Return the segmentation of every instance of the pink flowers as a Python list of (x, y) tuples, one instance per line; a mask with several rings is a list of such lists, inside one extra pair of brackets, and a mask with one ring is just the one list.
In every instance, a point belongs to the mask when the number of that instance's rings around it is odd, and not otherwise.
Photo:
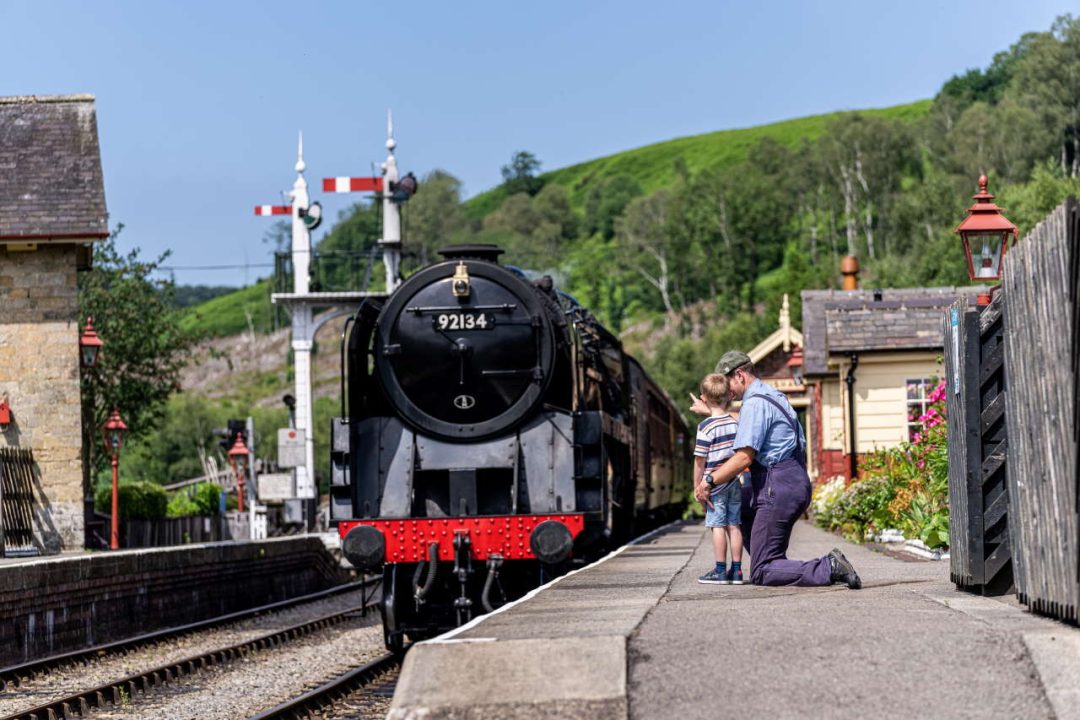
[(930, 392), (927, 398), (930, 403), (937, 403), (943, 401), (945, 398), (945, 389), (946, 385), (945, 381), (941, 381), (935, 388), (934, 390)]

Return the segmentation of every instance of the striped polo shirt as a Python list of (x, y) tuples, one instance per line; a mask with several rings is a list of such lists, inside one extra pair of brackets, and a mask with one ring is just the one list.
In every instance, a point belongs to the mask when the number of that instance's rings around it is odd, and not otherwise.
[(705, 468), (706, 472), (718, 467), (734, 454), (734, 442), (738, 427), (737, 421), (729, 414), (725, 414), (717, 416), (712, 416), (702, 421), (698, 427), (694, 455), (706, 458)]

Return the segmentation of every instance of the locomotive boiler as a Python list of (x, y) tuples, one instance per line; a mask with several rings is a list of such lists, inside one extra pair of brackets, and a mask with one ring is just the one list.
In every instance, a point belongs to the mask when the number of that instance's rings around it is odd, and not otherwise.
[(383, 574), (381, 610), (387, 647), (400, 650), (405, 640), (429, 637), (519, 596), (577, 563), (581, 563), (682, 512), (690, 486), (691, 442), (678, 408), (584, 307), (556, 289), (550, 277), (530, 281), (523, 272), (497, 262), (502, 251), (491, 245), (465, 245), (442, 250), (444, 260), (414, 273), (389, 298), (364, 300), (347, 332), (342, 355), (347, 404), (332, 424), (331, 518), (336, 521), (345, 557), (358, 569)]

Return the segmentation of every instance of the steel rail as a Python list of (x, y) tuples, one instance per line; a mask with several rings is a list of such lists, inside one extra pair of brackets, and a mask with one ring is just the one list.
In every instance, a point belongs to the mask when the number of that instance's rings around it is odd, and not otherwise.
[(342, 593), (370, 588), (380, 582), (380, 578), (369, 578), (364, 580), (343, 584), (321, 591), (180, 626), (168, 628), (121, 640), (56, 655), (16, 665), (0, 668), (0, 693), (10, 686), (17, 687), (24, 678), (34, 677), (57, 667), (86, 661), (157, 643), (167, 639), (216, 627), (270, 612), (274, 612)]
[(352, 694), (382, 675), (399, 667), (403, 656), (397, 654), (389, 653), (359, 667), (350, 670), (327, 682), (295, 698), (249, 718), (249, 720), (299, 720), (316, 716), (336, 702)]
[(108, 704), (118, 704), (134, 698), (137, 692), (144, 693), (155, 686), (167, 683), (186, 675), (194, 674), (206, 668), (226, 663), (255, 651), (276, 647), (352, 618), (367, 607), (359, 607), (333, 613), (245, 641), (178, 660), (133, 674), (123, 678), (0, 718), (0, 720), (55, 720), (86, 715), (91, 709)]

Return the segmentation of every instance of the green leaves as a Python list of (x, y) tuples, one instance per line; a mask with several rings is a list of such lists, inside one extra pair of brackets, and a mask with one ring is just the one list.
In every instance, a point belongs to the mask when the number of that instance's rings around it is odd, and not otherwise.
[(168, 397), (179, 388), (179, 373), (185, 362), (191, 336), (180, 328), (180, 315), (173, 302), (171, 281), (155, 278), (155, 272), (168, 253), (153, 260), (142, 260), (138, 248), (122, 255), (116, 248), (116, 238), (123, 228), (120, 224), (109, 239), (94, 248), (94, 269), (80, 275), (79, 290), (80, 321), (92, 315), (97, 333), (105, 342), (96, 368), (81, 372), (86, 436), (92, 445), (93, 469), (103, 470), (107, 459), (104, 453), (93, 451), (100, 446), (100, 429), (112, 408), (117, 406), (129, 428), (128, 442), (146, 435), (161, 420)]

